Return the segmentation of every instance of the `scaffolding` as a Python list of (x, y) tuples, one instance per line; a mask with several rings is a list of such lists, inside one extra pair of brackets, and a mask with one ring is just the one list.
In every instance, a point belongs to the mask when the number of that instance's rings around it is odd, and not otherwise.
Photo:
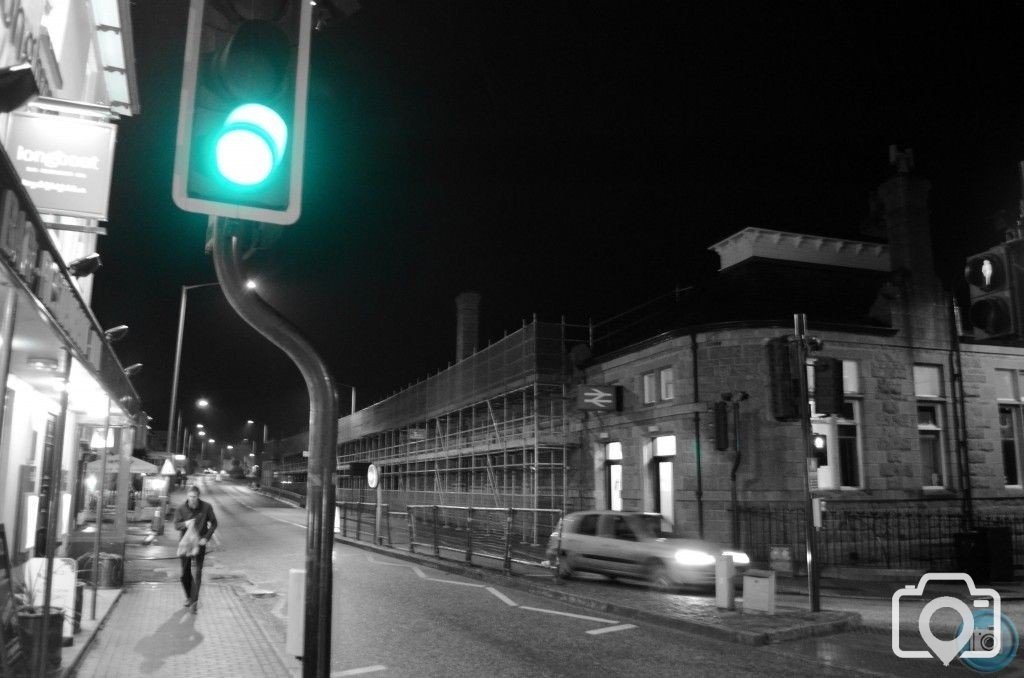
[(437, 374), (339, 422), (338, 501), (362, 501), (367, 495), (363, 476), (347, 472), (354, 464), (370, 462), (379, 466), (384, 501), (395, 511), (422, 504), (503, 508), (563, 509), (566, 492), (566, 459), (571, 445), (566, 407), (572, 370), (567, 361), (568, 347), (587, 341), (586, 327), (535, 321)]

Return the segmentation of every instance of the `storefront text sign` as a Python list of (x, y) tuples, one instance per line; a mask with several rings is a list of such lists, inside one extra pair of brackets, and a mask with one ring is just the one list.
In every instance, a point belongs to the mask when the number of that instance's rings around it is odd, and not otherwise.
[(105, 220), (107, 216), (116, 128), (113, 124), (61, 116), (19, 112), (10, 114), (7, 141), (8, 152), (33, 202), (40, 212)]

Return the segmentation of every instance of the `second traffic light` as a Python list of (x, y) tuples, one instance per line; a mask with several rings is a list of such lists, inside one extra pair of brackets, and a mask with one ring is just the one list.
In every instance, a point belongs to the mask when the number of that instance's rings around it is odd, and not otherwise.
[(187, 33), (172, 192), (177, 205), (186, 211), (277, 224), (295, 223), (301, 210), (302, 167), (307, 99), (311, 6), (309, 0), (192, 0)]
[(979, 339), (1020, 337), (1024, 332), (1021, 305), (1024, 301), (1021, 274), (1015, 269), (1015, 263), (1020, 262), (1023, 241), (1010, 241), (994, 247), (983, 253), (968, 258), (965, 268), (965, 276), (970, 292), (970, 304), (967, 316), (974, 328), (974, 336)]

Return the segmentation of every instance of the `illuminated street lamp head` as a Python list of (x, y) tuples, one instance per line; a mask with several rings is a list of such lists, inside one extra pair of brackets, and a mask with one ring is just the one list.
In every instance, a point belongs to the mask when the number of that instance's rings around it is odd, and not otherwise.
[(209, 405), (209, 401), (205, 398), (201, 398), (196, 401), (196, 405), (201, 408), (205, 408)]
[(197, 429), (202, 429), (204, 428), (204, 424), (200, 423), (197, 423), (196, 426)]
[(247, 419), (246, 424), (250, 425), (254, 423), (254, 420), (250, 419)]
[(201, 430), (197, 433), (198, 436), (203, 437), (207, 435), (205, 431)]
[(255, 290), (257, 287), (257, 283), (252, 279), (247, 279), (245, 285), (246, 289), (251, 290)]

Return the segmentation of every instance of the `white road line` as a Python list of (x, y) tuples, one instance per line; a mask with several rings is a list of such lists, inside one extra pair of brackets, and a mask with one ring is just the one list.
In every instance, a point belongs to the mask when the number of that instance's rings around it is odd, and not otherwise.
[(330, 674), (331, 678), (346, 676), (359, 675), (387, 670), (387, 667), (382, 665), (375, 665), (364, 667), (333, 672)]
[(571, 613), (547, 609), (522, 606), (519, 609), (534, 611), (543, 613), (559, 615), (574, 618), (608, 624), (616, 624), (617, 620), (610, 620)]
[(519, 605), (513, 601), (499, 591), (491, 587), (486, 587), (487, 590), (500, 600), (510, 606), (515, 607)]
[(637, 628), (634, 624), (620, 624), (617, 625), (586, 631), (587, 634), (595, 635)]

